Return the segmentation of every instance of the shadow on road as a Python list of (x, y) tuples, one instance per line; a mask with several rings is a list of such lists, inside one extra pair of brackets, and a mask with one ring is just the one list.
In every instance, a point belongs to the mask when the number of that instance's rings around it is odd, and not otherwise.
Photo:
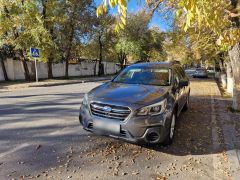
[[(54, 167), (58, 168), (72, 158), (72, 166), (80, 166), (84, 165), (83, 169), (88, 168), (97, 164), (105, 163), (109, 159), (116, 161), (128, 161), (139, 158), (139, 159), (152, 158), (165, 154), (177, 156), (217, 154), (229, 149), (225, 149), (221, 140), (217, 149), (213, 149), (212, 132), (212, 128), (219, 128), (212, 124), (212, 98), (216, 98), (214, 106), (220, 102), (223, 103), (218, 94), (214, 90), (210, 93), (209, 89), (216, 84), (212, 79), (204, 79), (200, 80), (194, 79), (192, 82), (192, 89), (189, 110), (181, 114), (178, 120), (176, 127), (175, 138), (173, 144), (167, 147), (159, 146), (147, 146), (143, 147), (103, 136), (98, 136), (86, 132), (82, 133), (78, 121), (78, 111), (80, 102), (83, 97), (83, 93), (72, 93), (46, 94), (44, 99), (42, 95), (30, 95), (8, 96), (1, 98), (7, 101), (10, 99), (33, 98), (38, 98), (33, 101), (21, 101), (9, 107), (9, 105), (0, 105), (0, 142), (10, 141), (16, 143), (27, 142), (31, 145), (22, 149), (12, 161), (22, 160), (26, 161), (25, 166), (31, 168), (31, 172), (39, 172)], [(35, 150), (38, 143), (43, 145), (39, 150)], [(159, 161), (152, 161), (153, 166)], [(165, 161), (162, 155), (160, 161)], [(45, 99), (48, 95), (50, 99)], [(9, 118), (14, 115), (15, 118)]]

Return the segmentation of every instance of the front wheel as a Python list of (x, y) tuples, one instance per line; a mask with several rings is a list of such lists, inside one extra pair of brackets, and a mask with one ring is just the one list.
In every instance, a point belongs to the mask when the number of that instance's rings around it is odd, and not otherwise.
[(174, 136), (175, 131), (176, 117), (175, 113), (173, 113), (171, 120), (171, 122), (168, 134), (164, 142), (163, 141), (163, 145), (168, 145), (172, 144)]

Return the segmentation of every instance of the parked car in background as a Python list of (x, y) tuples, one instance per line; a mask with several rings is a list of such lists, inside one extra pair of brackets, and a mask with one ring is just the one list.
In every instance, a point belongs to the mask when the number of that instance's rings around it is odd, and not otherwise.
[(172, 141), (174, 136), (176, 120), (182, 110), (187, 110), (189, 102), (190, 91), (189, 80), (181, 66), (179, 64), (168, 62), (163, 63), (141, 63), (132, 65), (126, 68), (111, 81), (97, 87), (85, 95), (80, 109), (79, 120), (84, 129), (88, 131), (136, 143), (151, 144), (159, 144), (157, 143), (170, 144)]
[(196, 68), (189, 68), (191, 69), (186, 69), (185, 72), (188, 77), (193, 77), (194, 74), (196, 70)]
[(208, 67), (207, 70), (208, 73), (213, 74), (215, 73), (215, 69), (212, 67)]
[(208, 73), (206, 69), (204, 68), (197, 68), (193, 75), (194, 78), (208, 78)]

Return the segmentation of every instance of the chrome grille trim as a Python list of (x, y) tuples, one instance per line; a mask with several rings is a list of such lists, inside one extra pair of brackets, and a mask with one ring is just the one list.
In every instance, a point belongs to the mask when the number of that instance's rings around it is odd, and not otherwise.
[[(123, 121), (128, 118), (131, 113), (131, 109), (127, 107), (115, 105), (102, 103), (96, 102), (91, 102), (90, 105), (91, 113), (96, 116), (102, 117), (104, 118), (117, 119), (121, 121)], [(111, 111), (107, 112), (108, 111), (104, 111), (104, 107), (107, 106), (111, 108)]]

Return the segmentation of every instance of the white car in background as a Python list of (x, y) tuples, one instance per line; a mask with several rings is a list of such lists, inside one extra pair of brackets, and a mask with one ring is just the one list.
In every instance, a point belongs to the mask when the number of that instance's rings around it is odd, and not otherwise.
[(214, 74), (215, 73), (215, 69), (213, 67), (209, 67), (208, 69), (207, 67), (207, 72), (211, 74)]
[(193, 77), (194, 74), (196, 70), (196, 68), (189, 68), (191, 69), (186, 69), (185, 72), (188, 77)]
[(193, 78), (208, 78), (208, 71), (204, 68), (197, 68), (194, 74), (193, 73)]

